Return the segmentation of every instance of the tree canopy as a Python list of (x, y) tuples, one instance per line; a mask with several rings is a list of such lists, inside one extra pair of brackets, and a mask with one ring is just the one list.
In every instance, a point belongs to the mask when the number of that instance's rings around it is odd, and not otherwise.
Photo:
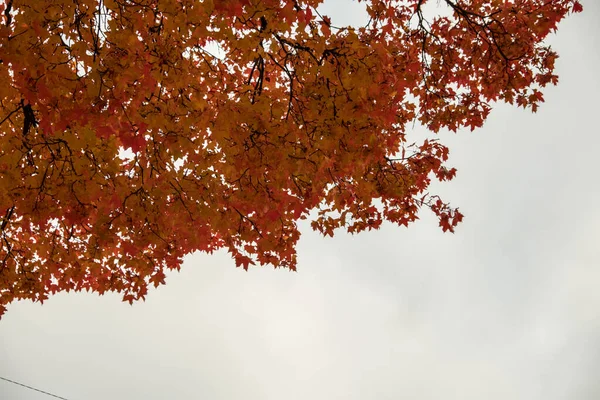
[(452, 231), (463, 215), (427, 189), (432, 179), (451, 180), (457, 171), (446, 165), (449, 149), (439, 141), (410, 138), (410, 128), (416, 121), (433, 131), (481, 127), (495, 102), (504, 102), (535, 110), (543, 99), (541, 88), (558, 82), (553, 70), (557, 55), (544, 41), (566, 15), (583, 10), (577, 0), (365, 0), (369, 21), (362, 27), (339, 27), (319, 11), (320, 0), (0, 0), (0, 316), (15, 299), (42, 301), (61, 290), (119, 291), (129, 303), (145, 296), (149, 286), (164, 283), (166, 269), (179, 269), (184, 254), (228, 249), (238, 267), (257, 264), (296, 269), (297, 221), (310, 218), (312, 228), (330, 236), (340, 227), (352, 233), (378, 228), (384, 220), (405, 226), (416, 220), (420, 208), (432, 209), (444, 231)]

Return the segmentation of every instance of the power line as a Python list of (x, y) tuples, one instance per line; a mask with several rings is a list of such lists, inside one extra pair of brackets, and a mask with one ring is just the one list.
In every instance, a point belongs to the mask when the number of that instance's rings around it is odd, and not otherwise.
[(50, 393), (45, 391), (40, 390), (30, 386), (14, 381), (0, 376), (0, 379), (4, 380), (11, 383), (27, 388), (53, 397), (64, 400), (69, 400), (67, 399)]

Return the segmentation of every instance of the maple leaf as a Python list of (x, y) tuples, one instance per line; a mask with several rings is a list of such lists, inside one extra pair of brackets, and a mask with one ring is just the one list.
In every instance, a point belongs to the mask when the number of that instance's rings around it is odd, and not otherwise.
[(567, 15), (584, 9), (576, 0), (464, 1), (442, 0), (438, 16), (424, 13), (422, 0), (367, 1), (371, 22), (362, 28), (338, 27), (317, 12), (320, 0), (152, 1), (152, 8), (143, 2), (105, 1), (99, 14), (97, 0), (6, 2), (0, 5), (0, 194), (0, 317), (12, 301), (22, 299), (41, 301), (58, 291), (120, 292), (128, 303), (144, 298), (149, 287), (164, 284), (166, 270), (179, 269), (185, 254), (226, 248), (239, 268), (262, 263), (296, 270), (297, 220), (313, 217), (311, 227), (329, 237), (341, 228), (353, 233), (379, 228), (384, 220), (405, 226), (418, 219), (419, 209), (428, 208), (438, 217), (441, 230), (452, 232), (464, 216), (435, 195), (427, 194), (431, 179), (452, 180), (457, 170), (446, 165), (450, 150), (438, 140), (413, 141), (406, 127), (417, 119), (433, 131), (482, 127), (494, 103), (502, 101), (535, 110), (544, 100), (541, 88), (559, 81), (553, 73), (557, 55), (543, 41)]

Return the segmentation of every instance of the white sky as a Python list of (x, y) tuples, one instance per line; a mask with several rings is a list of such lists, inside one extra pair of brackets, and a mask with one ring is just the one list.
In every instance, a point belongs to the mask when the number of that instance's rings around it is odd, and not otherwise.
[[(138, 399), (294, 399), (537, 400), (595, 400), (600, 398), (600, 224), (598, 169), (600, 138), (598, 119), (600, 115), (600, 54), (599, 1), (582, 1), (586, 12), (566, 19), (551, 42), (562, 57), (558, 60), (559, 87), (546, 89), (546, 102), (536, 114), (506, 106), (496, 107), (484, 128), (472, 133), (442, 134), (451, 151), (451, 163), (460, 170), (454, 182), (435, 186), (467, 216), (454, 235), (442, 233), (430, 213), (408, 229), (385, 225), (382, 230), (352, 237), (341, 233), (334, 239), (321, 238), (305, 226), (299, 248), (299, 273), (257, 267), (247, 272), (237, 268), (225, 253), (187, 257), (181, 272), (170, 274), (167, 285), (151, 292), (146, 302), (132, 305), (119, 302), (119, 295), (60, 294), (42, 305), (22, 302), (11, 305), (0, 323), (0, 375), (73, 400)], [(40, 400), (52, 398), (0, 380), (0, 400)], [(346, 0), (330, 0), (328, 6), (345, 5), (328, 14), (352, 21), (358, 8), (346, 6)]]

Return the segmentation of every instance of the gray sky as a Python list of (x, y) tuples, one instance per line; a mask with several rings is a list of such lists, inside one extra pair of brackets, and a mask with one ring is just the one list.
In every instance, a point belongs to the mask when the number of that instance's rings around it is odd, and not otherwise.
[[(451, 163), (460, 170), (455, 181), (435, 187), (467, 216), (454, 235), (441, 233), (433, 216), (423, 211), (422, 220), (407, 229), (386, 225), (380, 231), (351, 236), (341, 233), (333, 239), (320, 237), (305, 226), (299, 248), (298, 273), (266, 268), (236, 269), (226, 253), (188, 256), (180, 273), (170, 273), (167, 285), (151, 292), (146, 302), (132, 305), (119, 302), (119, 295), (59, 294), (42, 305), (23, 302), (12, 304), (0, 324), (0, 375), (73, 400), (196, 398), (216, 399), (378, 399), (597, 400), (600, 396), (600, 221), (598, 176), (600, 65), (600, 2), (583, 0), (585, 12), (566, 19), (551, 42), (561, 57), (557, 63), (560, 85), (546, 90), (546, 102), (536, 114), (507, 106), (496, 106), (483, 130), (441, 135), (451, 149)], [(0, 380), (0, 400), (42, 400), (51, 398)], [(327, 11), (338, 21), (355, 22), (360, 10), (344, 1), (329, 0)]]

